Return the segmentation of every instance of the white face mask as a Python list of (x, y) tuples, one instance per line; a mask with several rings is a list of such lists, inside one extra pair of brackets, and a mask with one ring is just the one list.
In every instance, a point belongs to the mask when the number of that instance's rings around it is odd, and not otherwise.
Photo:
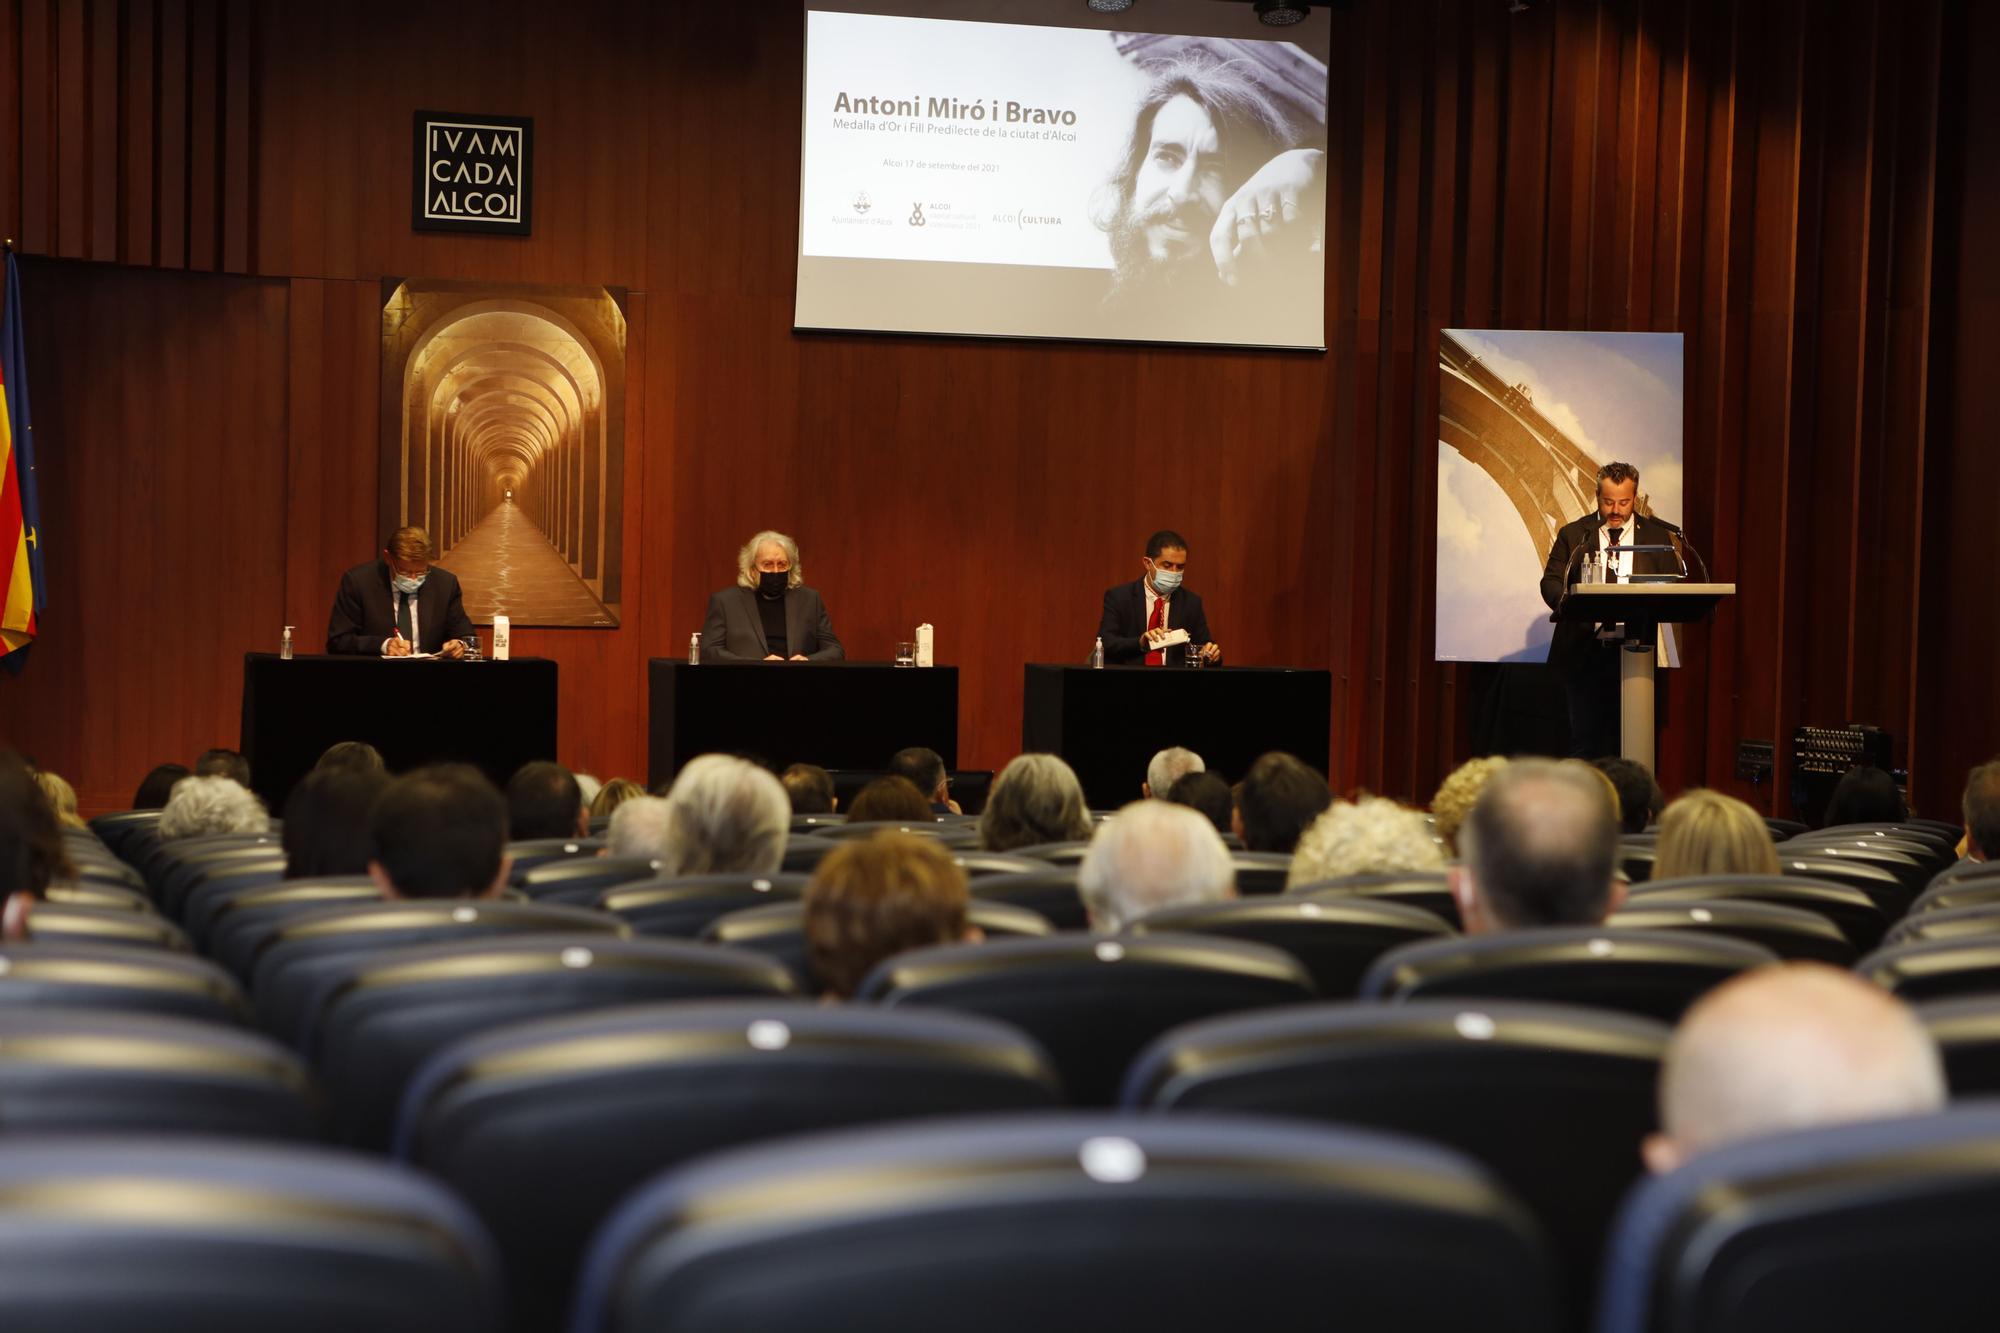
[(396, 591), (406, 594), (414, 594), (419, 591), (427, 577), (427, 571), (425, 575), (413, 577), (395, 573), (392, 577), (392, 585)]
[(1161, 596), (1168, 596), (1182, 585), (1183, 573), (1179, 571), (1169, 571), (1156, 568), (1152, 574), (1153, 584), (1156, 592)]

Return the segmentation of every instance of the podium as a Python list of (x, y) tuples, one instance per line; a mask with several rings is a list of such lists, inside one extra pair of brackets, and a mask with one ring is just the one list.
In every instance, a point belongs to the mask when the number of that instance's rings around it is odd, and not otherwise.
[(1572, 584), (1553, 617), (1560, 622), (1584, 622), (1618, 627), (1611, 637), (1624, 645), (1620, 657), (1620, 752), (1624, 758), (1645, 764), (1649, 772), (1656, 772), (1657, 627), (1698, 622), (1707, 618), (1724, 598), (1735, 595), (1735, 584), (1678, 582)]

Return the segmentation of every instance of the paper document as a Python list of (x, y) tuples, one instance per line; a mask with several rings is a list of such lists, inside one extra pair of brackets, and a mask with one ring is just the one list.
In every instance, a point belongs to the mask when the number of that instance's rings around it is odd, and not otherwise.
[(1152, 646), (1156, 649), (1190, 643), (1190, 637), (1186, 629), (1178, 628), (1170, 631)]

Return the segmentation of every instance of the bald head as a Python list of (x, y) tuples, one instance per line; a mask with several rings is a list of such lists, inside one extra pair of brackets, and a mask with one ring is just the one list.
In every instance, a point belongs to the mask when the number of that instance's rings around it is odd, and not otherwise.
[(1936, 1046), (1908, 1006), (1885, 991), (1846, 972), (1815, 962), (1758, 968), (1718, 987), (1689, 1010), (1668, 1045), (1660, 1083), (1661, 1133), (1646, 1143), (1646, 1159), (1654, 1171), (1670, 1170), (1691, 1156), (1732, 1142), (1787, 1131), (1937, 1110), (1946, 1100), (1945, 1080)]
[(1490, 778), (1459, 831), (1458, 842), (1465, 863), (1454, 874), (1454, 892), (1469, 933), (1547, 926), (1600, 924), (1623, 896), (1615, 882), (1618, 820), (1606, 779), (1587, 764), (1521, 760), (1510, 764)]

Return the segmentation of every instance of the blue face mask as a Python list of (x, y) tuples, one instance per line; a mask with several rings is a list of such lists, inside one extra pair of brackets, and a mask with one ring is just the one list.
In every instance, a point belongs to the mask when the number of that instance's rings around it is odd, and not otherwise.
[(414, 594), (418, 592), (427, 578), (427, 571), (425, 575), (413, 577), (400, 574), (392, 574), (392, 586), (396, 591), (406, 594)]
[(1155, 568), (1152, 574), (1153, 585), (1157, 594), (1164, 597), (1168, 596), (1182, 585), (1183, 575), (1181, 571), (1169, 571)]

